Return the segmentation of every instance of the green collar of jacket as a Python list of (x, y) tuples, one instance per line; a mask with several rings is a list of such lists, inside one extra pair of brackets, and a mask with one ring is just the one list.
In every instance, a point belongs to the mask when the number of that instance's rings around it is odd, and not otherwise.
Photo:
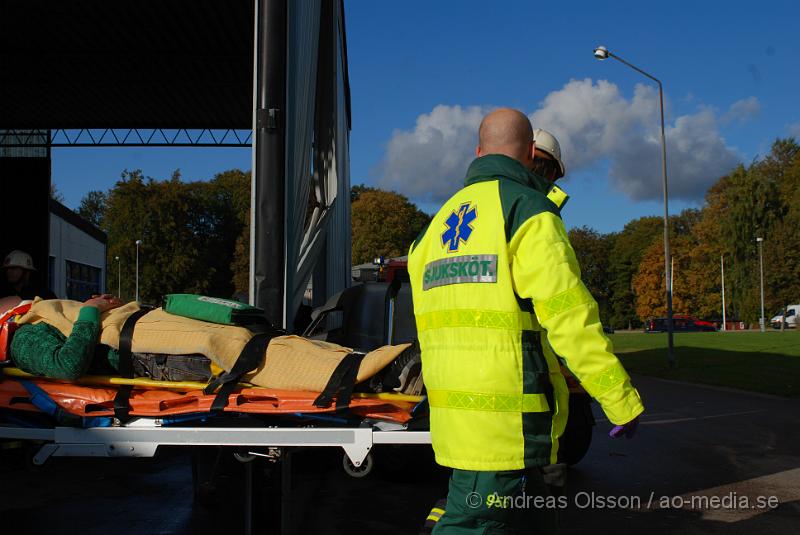
[(465, 180), (465, 186), (502, 177), (509, 179), (536, 190), (546, 196), (552, 185), (543, 178), (529, 171), (518, 161), (510, 157), (499, 154), (491, 154), (474, 159), (469, 166)]

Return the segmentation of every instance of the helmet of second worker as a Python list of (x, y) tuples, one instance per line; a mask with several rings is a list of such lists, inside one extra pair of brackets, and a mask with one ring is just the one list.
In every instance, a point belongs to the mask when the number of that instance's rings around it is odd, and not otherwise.
[[(564, 176), (567, 171), (561, 157), (561, 149), (558, 140), (549, 132), (543, 129), (533, 129), (533, 138), (535, 145), (536, 153), (542, 153), (546, 156), (542, 158), (540, 154), (536, 154), (542, 159), (551, 159), (557, 164), (557, 170), (553, 168), (553, 172), (543, 174), (543, 177), (549, 180), (554, 181)], [(539, 166), (535, 165), (534, 171), (536, 171)]]

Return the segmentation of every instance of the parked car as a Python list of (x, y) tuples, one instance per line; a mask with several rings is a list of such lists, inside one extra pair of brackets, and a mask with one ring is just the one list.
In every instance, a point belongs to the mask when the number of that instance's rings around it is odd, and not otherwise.
[(774, 329), (781, 329), (781, 322), (784, 322), (786, 327), (792, 328), (797, 326), (797, 319), (800, 314), (800, 303), (786, 306), (786, 317), (783, 316), (783, 310), (781, 310), (773, 317), (769, 320)]
[[(695, 331), (712, 332), (717, 330), (716, 326), (711, 322), (700, 320), (691, 316), (685, 315), (673, 315), (673, 332), (688, 332)], [(667, 318), (654, 318), (649, 320), (645, 324), (645, 332), (667, 332)]]

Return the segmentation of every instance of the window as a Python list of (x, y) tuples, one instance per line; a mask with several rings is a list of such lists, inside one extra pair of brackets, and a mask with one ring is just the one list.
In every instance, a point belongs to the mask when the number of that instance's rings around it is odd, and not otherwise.
[(92, 294), (101, 294), (101, 269), (96, 267), (70, 261), (66, 261), (66, 298), (72, 300), (83, 301), (90, 298)]

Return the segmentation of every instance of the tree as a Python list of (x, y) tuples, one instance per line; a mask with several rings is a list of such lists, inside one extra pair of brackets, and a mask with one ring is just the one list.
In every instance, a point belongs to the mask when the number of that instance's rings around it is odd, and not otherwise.
[(58, 202), (63, 204), (64, 200), (65, 200), (63, 195), (58, 189), (54, 182), (50, 182), (50, 198)]
[(164, 294), (184, 292), (230, 297), (234, 290), (232, 265), (237, 238), (242, 231), (245, 207), (249, 205), (249, 179), (247, 174), (237, 170), (218, 174), (209, 182), (181, 182), (179, 170), (166, 180), (146, 179), (139, 170), (126, 171), (108, 195), (103, 223), (109, 235), (108, 255), (110, 260), (119, 255), (123, 269), (123, 296), (133, 297), (135, 254), (134, 240), (141, 239), (140, 256), (140, 295), (145, 302), (158, 303)]
[(768, 160), (768, 166), (780, 162), (775, 172), (780, 178), (778, 188), (784, 214), (780, 222), (772, 233), (765, 238), (764, 247), (765, 282), (769, 296), (768, 303), (771, 307), (768, 312), (782, 310), (787, 305), (800, 302), (800, 151), (792, 138), (777, 142), (772, 151), (778, 153), (772, 161)]
[(611, 279), (610, 273), (611, 257), (615, 237), (614, 233), (603, 235), (588, 227), (584, 226), (579, 228), (574, 228), (569, 231), (569, 238), (581, 268), (581, 279), (598, 303), (601, 321), (608, 324), (610, 317)]
[[(215, 295), (229, 297), (238, 292), (247, 292), (249, 285), (249, 223), (251, 184), (250, 173), (236, 169), (217, 174), (211, 181), (194, 183), (203, 199), (204, 212), (202, 216), (203, 224), (207, 225), (208, 245), (204, 250), (203, 261), (216, 268), (209, 282), (210, 286)], [(244, 239), (246, 246), (242, 251), (237, 248), (239, 239)], [(240, 287), (242, 277), (246, 282)]]
[(237, 293), (249, 293), (250, 247), (250, 209), (248, 208), (243, 215), (243, 222), (242, 229), (236, 240), (233, 260), (230, 267), (233, 273), (233, 279), (234, 291)]
[(755, 237), (764, 237), (765, 304), (767, 309), (776, 311), (794, 297), (788, 297), (798, 290), (791, 273), (793, 252), (800, 248), (800, 240), (792, 230), (793, 211), (798, 200), (794, 197), (800, 185), (796, 169), (799, 148), (793, 138), (775, 141), (770, 152), (764, 159), (753, 161), (749, 167), (741, 165), (728, 176), (721, 179), (708, 191), (701, 224), (711, 246), (726, 256), (726, 289), (730, 288), (728, 299), (732, 315), (749, 322), (756, 322), (760, 314), (759, 252)]
[(624, 228), (615, 238), (611, 254), (610, 271), (610, 323), (615, 328), (627, 328), (640, 326), (641, 322), (636, 312), (636, 297), (633, 290), (633, 277), (637, 273), (643, 253), (658, 237), (663, 231), (663, 221), (660, 217), (651, 216), (637, 219), (626, 224)]
[(98, 228), (102, 228), (103, 216), (105, 210), (108, 194), (97, 190), (93, 190), (88, 192), (81, 200), (77, 212), (82, 218), (91, 223)]
[(760, 315), (759, 261), (756, 237), (764, 237), (765, 297), (766, 308), (775, 311), (792, 300), (797, 300), (800, 290), (796, 268), (800, 251), (800, 236), (795, 232), (800, 188), (800, 173), (797, 169), (800, 150), (794, 139), (776, 140), (769, 155), (760, 160), (754, 160), (749, 166), (741, 165), (715, 183), (707, 192), (705, 205), (699, 213), (684, 212), (672, 225), (673, 233), (690, 236), (691, 249), (685, 254), (688, 265), (676, 266), (675, 294), (679, 294), (683, 284), (698, 296), (692, 303), (693, 313), (716, 318), (721, 316), (720, 256), (724, 256), (726, 268), (726, 300), (728, 316), (754, 323)]
[(350, 199), (352, 203), (356, 201), (362, 193), (378, 191), (376, 188), (370, 187), (363, 184), (351, 186)]
[[(671, 235), (672, 300), (674, 314), (692, 315), (708, 319), (721, 319), (721, 304), (719, 258), (709, 251), (707, 244), (701, 243), (693, 233)], [(657, 239), (645, 250), (632, 283), (636, 297), (636, 312), (640, 320), (666, 316), (666, 286), (663, 239)]]
[(409, 247), (424, 226), (429, 223), (430, 217), (419, 209), (404, 196), (397, 193), (369, 188), (371, 189), (362, 192), (352, 204), (352, 261), (354, 265), (367, 262), (378, 256), (395, 257), (406, 255)]

